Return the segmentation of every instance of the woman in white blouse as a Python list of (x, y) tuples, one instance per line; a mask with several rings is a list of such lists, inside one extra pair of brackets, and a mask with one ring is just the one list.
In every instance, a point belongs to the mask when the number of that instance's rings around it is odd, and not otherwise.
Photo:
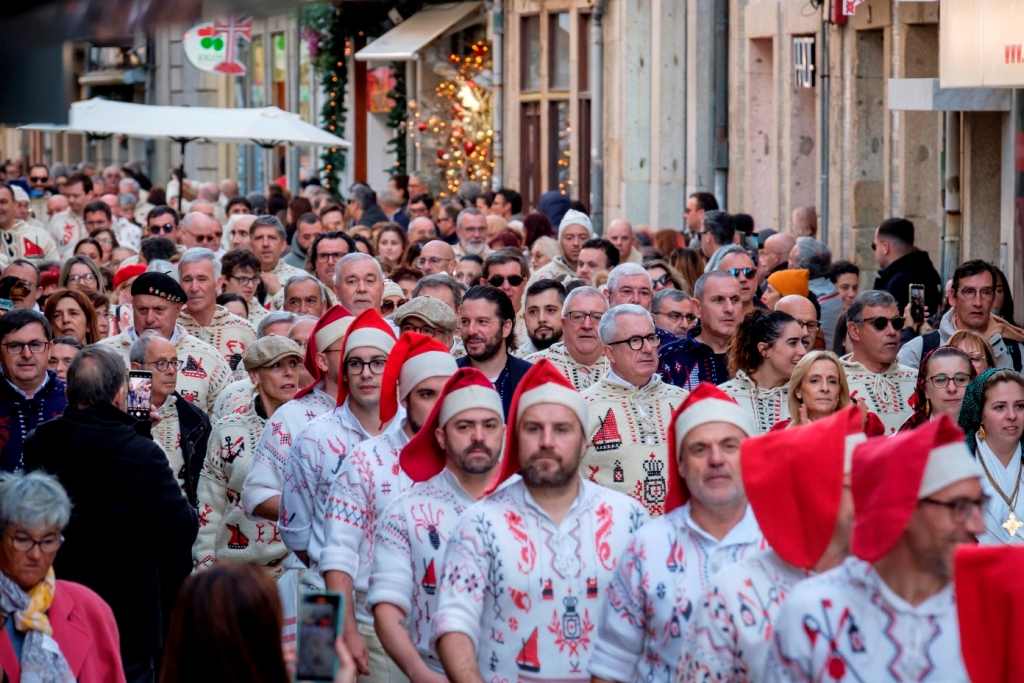
[(789, 314), (779, 311), (768, 311), (755, 309), (745, 317), (738, 327), (729, 354), (729, 368), (734, 378), (719, 387), (744, 407), (752, 411), (756, 421), (757, 433), (766, 433), (776, 422), (789, 418), (788, 399), (788, 382), (798, 362), (805, 356), (812, 343), (804, 328)]
[(985, 513), (986, 533), (979, 539), (982, 544), (1024, 544), (1024, 504), (1021, 500), (1021, 484), (1024, 471), (1021, 442), (1024, 431), (1024, 378), (1019, 373), (1004, 369), (991, 369), (982, 373), (969, 385), (961, 408), (959, 424), (965, 433), (967, 446), (983, 466), (986, 475), (982, 480), (983, 490), (990, 499)]

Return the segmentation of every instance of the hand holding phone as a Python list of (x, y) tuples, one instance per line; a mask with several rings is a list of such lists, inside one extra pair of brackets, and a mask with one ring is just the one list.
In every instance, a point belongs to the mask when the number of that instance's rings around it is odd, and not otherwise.
[(925, 289), (923, 284), (910, 284), (909, 288), (911, 311), (911, 317), (914, 323), (919, 324), (924, 322), (925, 296)]
[(298, 628), (297, 637), (298, 659), (296, 677), (299, 681), (333, 682), (339, 666), (339, 659), (336, 649), (336, 642), (342, 630), (343, 598), (339, 593), (325, 591), (306, 593), (301, 596), (298, 611)]
[(127, 397), (128, 407), (127, 413), (136, 419), (149, 421), (152, 404), (152, 389), (153, 383), (152, 372), (141, 370), (130, 370), (128, 374), (128, 393)]

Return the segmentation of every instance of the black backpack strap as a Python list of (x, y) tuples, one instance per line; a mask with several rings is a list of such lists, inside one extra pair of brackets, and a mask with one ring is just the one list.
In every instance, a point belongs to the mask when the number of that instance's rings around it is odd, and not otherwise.
[(922, 342), (921, 359), (923, 360), (926, 355), (941, 345), (940, 333), (938, 329), (921, 336)]

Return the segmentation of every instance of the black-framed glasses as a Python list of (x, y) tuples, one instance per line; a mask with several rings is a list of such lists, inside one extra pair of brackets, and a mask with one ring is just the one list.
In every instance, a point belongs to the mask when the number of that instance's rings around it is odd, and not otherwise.
[(815, 320), (816, 321), (807, 321), (797, 320), (798, 324), (806, 329), (810, 333), (816, 333), (820, 326), (820, 322)]
[(148, 229), (151, 235), (167, 234), (171, 234), (176, 227), (174, 223), (167, 223), (163, 224), (151, 225)]
[(725, 271), (738, 279), (741, 274), (742, 274), (744, 278), (749, 280), (753, 278), (756, 274), (756, 268), (733, 268)]
[(81, 282), (92, 282), (96, 280), (94, 273), (86, 273), (84, 274), (79, 274), (69, 275), (68, 280), (69, 283), (77, 284)]
[(29, 536), (25, 535), (15, 535), (11, 534), (11, 544), (15, 550), (26, 553), (31, 551), (35, 546), (39, 546), (40, 550), (44, 553), (51, 554), (57, 551), (64, 541), (63, 535), (55, 536), (50, 536), (40, 541), (35, 540)]
[(638, 351), (642, 349), (645, 341), (650, 344), (652, 348), (657, 348), (660, 343), (660, 337), (655, 333), (643, 336), (637, 335), (624, 340), (621, 340), (609, 343), (611, 345), (627, 344), (631, 350)]
[(500, 288), (504, 283), (507, 280), (510, 286), (517, 287), (523, 283), (524, 278), (518, 275), (503, 276), (501, 275), (493, 275), (488, 279), (488, 283), (495, 288)]
[(983, 495), (978, 499), (973, 499), (965, 497), (956, 498), (950, 501), (942, 501), (931, 498), (923, 498), (919, 502), (945, 507), (949, 510), (954, 522), (961, 524), (966, 522), (975, 507), (983, 513), (990, 500), (989, 496)]
[(418, 327), (408, 324), (403, 324), (400, 329), (400, 333), (404, 334), (408, 332), (412, 332), (433, 337), (443, 331), (429, 326)]
[(890, 323), (895, 331), (900, 331), (905, 325), (906, 319), (902, 316), (898, 315), (891, 318), (880, 316), (865, 318), (861, 321), (861, 324), (871, 324), (876, 330), (881, 331), (885, 330)]
[(166, 372), (170, 367), (176, 372), (181, 365), (181, 361), (178, 359), (169, 361), (167, 360), (160, 360), (144, 363), (144, 365), (150, 365), (156, 368), (157, 371), (162, 372)]
[(594, 325), (598, 325), (605, 312), (594, 312), (574, 311), (568, 313), (566, 317), (574, 324), (582, 324), (588, 316)]
[(234, 280), (242, 286), (248, 286), (252, 285), (257, 284), (262, 280), (262, 275), (257, 275), (252, 277), (238, 276), (231, 275), (229, 278)]
[(319, 263), (337, 262), (347, 254), (340, 252), (318, 252), (316, 258)]
[(364, 368), (368, 366), (374, 375), (382, 375), (386, 364), (386, 359), (380, 358), (375, 358), (369, 361), (365, 361), (355, 358), (353, 358), (345, 361), (345, 369), (347, 374), (352, 376), (361, 375)]
[(946, 375), (940, 374), (927, 378), (927, 381), (937, 388), (946, 388), (951, 380), (956, 387), (965, 387), (970, 383), (971, 378), (968, 374), (962, 373), (957, 373), (951, 377)]
[(50, 343), (49, 341), (34, 340), (29, 342), (13, 342), (1, 344), (10, 355), (20, 355), (27, 346), (32, 354), (37, 354), (41, 353), (49, 347)]

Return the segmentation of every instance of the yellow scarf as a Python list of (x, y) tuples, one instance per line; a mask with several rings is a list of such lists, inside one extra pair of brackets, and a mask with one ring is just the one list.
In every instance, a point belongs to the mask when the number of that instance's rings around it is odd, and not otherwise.
[(27, 592), (29, 603), (25, 609), (15, 613), (14, 618), (15, 628), (20, 632), (37, 631), (51, 637), (53, 632), (47, 613), (53, 600), (55, 591), (55, 573), (52, 566), (43, 580)]

